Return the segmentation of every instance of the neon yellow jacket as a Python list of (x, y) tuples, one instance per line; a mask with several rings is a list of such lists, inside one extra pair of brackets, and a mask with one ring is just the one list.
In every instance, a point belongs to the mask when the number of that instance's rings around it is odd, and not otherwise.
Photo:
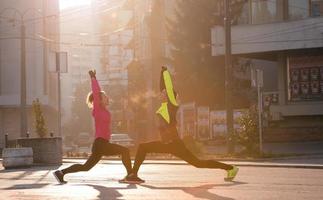
[[(156, 113), (159, 114), (169, 125), (172, 121), (176, 120), (176, 113), (178, 105), (176, 98), (176, 94), (174, 90), (172, 81), (171, 76), (167, 68), (163, 67), (161, 72), (160, 85), (160, 89), (161, 91), (166, 90), (168, 102), (162, 102), (162, 103), (160, 107), (157, 111)], [(175, 110), (174, 108), (175, 106)]]

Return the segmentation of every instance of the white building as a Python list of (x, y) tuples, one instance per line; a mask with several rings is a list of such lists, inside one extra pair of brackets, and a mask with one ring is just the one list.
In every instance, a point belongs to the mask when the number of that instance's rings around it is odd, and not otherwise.
[(124, 10), (123, 11), (121, 7), (116, 13), (116, 18), (115, 16), (116, 24), (115, 30), (110, 30), (112, 31), (107, 30), (107, 45), (106, 52), (104, 52), (107, 56), (107, 61), (105, 66), (107, 70), (108, 75), (108, 79), (109, 85), (119, 85), (128, 86), (128, 72), (127, 68), (130, 63), (133, 59), (133, 49), (129, 48), (129, 45), (133, 38), (133, 28), (128, 26), (128, 24), (132, 17), (132, 10)]
[(101, 62), (103, 66), (107, 71), (107, 80), (109, 85), (122, 86), (127, 87), (128, 81), (128, 75), (127, 68), (128, 64), (132, 61), (133, 57), (132, 49), (129, 48), (128, 45), (131, 41), (133, 37), (133, 31), (132, 27), (129, 27), (128, 24), (131, 19), (133, 14), (131, 10), (124, 8), (125, 0), (118, 1), (116, 0), (109, 1), (99, 0), (92, 0), (93, 5), (97, 13), (99, 13), (101, 36), (101, 41), (102, 45), (101, 49), (102, 53), (102, 57)]
[(49, 131), (57, 132), (57, 119), (56, 115), (57, 109), (57, 74), (49, 72), (49, 64), (48, 64), (50, 52), (54, 52), (59, 50), (57, 43), (59, 42), (59, 30), (58, 23), (59, 15), (58, 0), (32, 0), (28, 1), (20, 0), (2, 0), (0, 3), (0, 100), (0, 148), (4, 147), (4, 136), (7, 132), (10, 140), (18, 137), (27, 135), (24, 133), (20, 133), (20, 93), (21, 51), (21, 26), (22, 24), (20, 14), (25, 13), (23, 17), (26, 33), (26, 48), (25, 52), (26, 56), (26, 68), (27, 116), (27, 128), (31, 135), (34, 136), (33, 119), (31, 112), (31, 104), (34, 99), (39, 98), (44, 107), (46, 121)]
[(125, 0), (113, 0), (109, 1), (99, 0), (92, 0), (95, 12), (99, 13), (100, 29), (101, 55), (101, 59), (100, 59), (102, 66), (106, 71), (107, 89), (108, 94), (112, 101), (111, 100), (110, 110), (113, 116), (112, 123), (112, 132), (121, 132), (121, 124), (125, 124), (126, 119), (124, 109), (126, 105), (128, 86), (128, 65), (133, 59), (133, 50), (129, 47), (129, 43), (131, 43), (133, 36), (133, 31), (132, 27), (128, 26), (132, 16), (132, 10), (125, 7)]
[(85, 81), (89, 81), (88, 71), (91, 69), (96, 69), (97, 73), (97, 77), (102, 86), (106, 85), (106, 76), (105, 69), (101, 63), (102, 53), (101, 49), (99, 12), (98, 14), (91, 4), (72, 8), (68, 8), (61, 11), (60, 30), (61, 46), (60, 44), (61, 51), (67, 52), (68, 56), (68, 72), (62, 75), (62, 118), (63, 123), (69, 122), (67, 121), (72, 117), (71, 108), (74, 97), (73, 95), (76, 87)]
[[(323, 40), (322, 35), (323, 29), (322, 25), (323, 21), (323, 0), (250, 0), (245, 3), (241, 16), (236, 24), (232, 26), (232, 52), (234, 56), (256, 59), (261, 60), (269, 67), (277, 69), (277, 74), (272, 76), (265, 74), (265, 79), (277, 79), (277, 85), (272, 94), (279, 97), (277, 99), (268, 97), (269, 103), (269, 111), (271, 124), (275, 124), (276, 128), (271, 128), (266, 137), (270, 140), (269, 134), (276, 134), (291, 140), (298, 137), (294, 134), (299, 134), (301, 139), (311, 140), (322, 139), (323, 95)], [(212, 29), (212, 56), (223, 56), (225, 52), (224, 41), (224, 31), (223, 27), (217, 26)]]

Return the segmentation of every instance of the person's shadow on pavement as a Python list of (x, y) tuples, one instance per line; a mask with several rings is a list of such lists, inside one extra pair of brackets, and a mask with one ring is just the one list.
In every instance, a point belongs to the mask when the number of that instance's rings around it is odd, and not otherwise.
[(111, 200), (115, 200), (122, 199), (123, 195), (119, 192), (117, 191), (119, 190), (136, 189), (137, 189), (137, 186), (132, 184), (130, 184), (125, 187), (117, 187), (119, 188), (113, 187), (107, 187), (99, 185), (90, 184), (84, 184), (91, 187), (99, 192), (99, 194), (97, 197), (98, 199), (103, 200), (107, 199)]
[(45, 187), (49, 185), (48, 183), (34, 183), (32, 184), (17, 184), (7, 188), (3, 188), (3, 190), (19, 190), (34, 189), (40, 189)]
[(208, 191), (209, 190), (215, 187), (228, 186), (238, 185), (242, 184), (246, 184), (245, 182), (241, 182), (233, 181), (227, 184), (208, 184), (202, 185), (195, 187), (163, 187), (155, 186), (144, 184), (140, 184), (140, 186), (145, 187), (150, 189), (161, 190), (182, 190), (182, 191), (191, 195), (197, 198), (207, 199), (218, 200), (234, 200), (234, 199), (217, 195)]

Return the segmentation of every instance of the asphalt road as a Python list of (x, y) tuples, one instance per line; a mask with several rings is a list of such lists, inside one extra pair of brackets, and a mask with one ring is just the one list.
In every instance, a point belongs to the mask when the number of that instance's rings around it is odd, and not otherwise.
[[(323, 169), (317, 169), (287, 168), (254, 167), (242, 166), (236, 179), (235, 182), (224, 182), (225, 172), (220, 170), (204, 169), (198, 169), (188, 165), (147, 164), (142, 166), (140, 173), (141, 178), (145, 179), (146, 183), (139, 185), (118, 184), (118, 179), (122, 178), (125, 174), (125, 170), (119, 161), (111, 164), (100, 163), (88, 172), (83, 172), (67, 175), (65, 179), (69, 181), (68, 184), (62, 185), (57, 184), (51, 173), (58, 167), (35, 167), (27, 169), (11, 170), (6, 170), (0, 169), (0, 199), (20, 199), (24, 200), (43, 199), (122, 199), (145, 199), (149, 200), (156, 199), (184, 199), (182, 200), (197, 199), (227, 200), (236, 199), (293, 199), (291, 200), (300, 199), (323, 199)], [(72, 164), (66, 163), (61, 168)]]

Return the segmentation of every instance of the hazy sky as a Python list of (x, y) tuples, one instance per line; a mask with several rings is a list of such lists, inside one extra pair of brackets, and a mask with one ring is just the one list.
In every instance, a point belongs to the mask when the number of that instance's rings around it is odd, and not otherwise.
[(80, 6), (85, 5), (89, 5), (91, 4), (91, 0), (61, 0), (59, 1), (60, 5), (60, 10), (62, 10), (68, 8)]

